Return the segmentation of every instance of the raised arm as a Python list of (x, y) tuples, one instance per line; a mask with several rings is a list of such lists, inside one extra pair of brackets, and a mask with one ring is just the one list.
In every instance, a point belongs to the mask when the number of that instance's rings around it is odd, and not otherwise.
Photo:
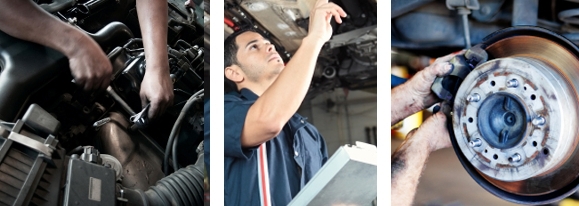
[(151, 105), (148, 114), (149, 118), (154, 118), (164, 113), (165, 109), (172, 104), (173, 98), (173, 85), (170, 76), (170, 70), (168, 60), (167, 42), (168, 22), (168, 6), (167, 1), (151, 0), (137, 0), (136, 3), (140, 27), (142, 35), (145, 52), (145, 56), (147, 63), (146, 73), (141, 84), (140, 96), (143, 108), (149, 100)]
[(308, 35), (303, 39), (302, 44), (275, 81), (272, 84), (258, 99), (250, 108), (248, 112), (242, 134), (241, 142), (244, 147), (256, 146), (277, 136), (287, 122), (297, 110), (304, 99), (310, 85), (318, 55), (324, 43), (329, 40), (332, 34), (332, 28), (330, 24), (331, 19), (334, 18), (338, 23), (342, 22), (341, 18), (346, 16), (344, 10), (334, 3), (328, 3), (328, 0), (318, 0), (312, 10), (310, 15)]

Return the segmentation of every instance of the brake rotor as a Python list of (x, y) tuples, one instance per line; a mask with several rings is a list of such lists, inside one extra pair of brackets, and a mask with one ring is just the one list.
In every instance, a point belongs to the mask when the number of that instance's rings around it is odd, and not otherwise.
[(546, 204), (561, 200), (577, 190), (579, 183), (579, 110), (577, 106), (579, 102), (579, 49), (570, 41), (550, 31), (535, 27), (513, 27), (493, 33), (481, 44), (486, 51), (490, 60), (479, 65), (465, 78), (459, 88), (454, 100), (452, 119), (448, 126), (452, 129), (451, 140), (460, 161), (471, 176), (484, 188), (495, 195), (512, 202), (524, 204)]

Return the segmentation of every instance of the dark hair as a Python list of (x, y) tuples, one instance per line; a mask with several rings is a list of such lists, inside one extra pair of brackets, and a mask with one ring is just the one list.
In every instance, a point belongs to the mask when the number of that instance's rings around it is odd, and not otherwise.
[[(238, 48), (236, 40), (237, 37), (242, 34), (248, 32), (254, 32), (264, 36), (264, 34), (258, 30), (252, 27), (247, 27), (238, 30), (233, 33), (226, 38), (224, 44), (224, 68), (228, 67), (235, 64), (238, 64), (237, 55)], [(238, 91), (236, 84), (232, 81), (225, 77), (225, 92), (234, 91)]]
[(237, 60), (237, 56), (236, 56), (238, 49), (239, 49), (237, 45), (236, 38), (240, 35), (247, 32), (254, 32), (259, 34), (265, 37), (265, 35), (260, 31), (252, 27), (246, 27), (236, 31), (230, 35), (225, 39), (224, 46), (224, 61), (225, 65), (223, 66), (227, 67), (238, 63)]

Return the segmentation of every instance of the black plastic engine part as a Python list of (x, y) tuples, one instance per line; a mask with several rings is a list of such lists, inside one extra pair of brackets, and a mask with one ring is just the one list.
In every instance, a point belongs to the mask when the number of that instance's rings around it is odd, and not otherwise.
[(12, 122), (16, 120), (17, 114), (24, 109), (25, 102), (29, 95), (57, 76), (67, 72), (68, 62), (65, 56), (55, 50), (32, 43), (23, 41), (12, 37), (0, 31), (0, 114), (0, 120)]
[[(14, 122), (20, 113), (29, 104), (25, 104), (30, 97), (43, 86), (48, 84), (60, 75), (70, 74), (68, 61), (66, 57), (57, 51), (37, 44), (20, 40), (12, 37), (0, 31), (0, 120)], [(126, 26), (118, 22), (114, 22), (109, 24), (95, 34), (90, 34), (103, 48), (113, 43), (128, 40), (132, 35)]]
[(466, 51), (464, 55), (458, 55), (452, 58), (449, 62), (453, 67), (448, 75), (443, 77), (437, 77), (430, 89), (442, 100), (451, 101), (454, 97), (459, 88), (460, 85), (465, 77), (478, 65), (482, 64), (488, 60), (488, 54), (481, 47), (481, 45), (477, 45)]
[(203, 167), (199, 165), (190, 165), (185, 168), (183, 168), (160, 180), (157, 184), (146, 191), (129, 189), (124, 188), (124, 196), (130, 204), (139, 205), (203, 205), (203, 199), (204, 190), (203, 185)]
[(69, 160), (67, 172), (67, 183), (64, 195), (64, 205), (115, 205), (116, 200), (115, 189), (115, 172), (113, 169), (82, 160), (77, 155), (73, 155)]
[[(15, 124), (3, 122), (0, 123), (0, 203), (8, 205), (55, 205), (59, 204), (62, 174), (64, 171), (65, 153), (64, 149), (58, 147), (58, 141), (51, 135), (43, 139), (32, 132), (41, 128), (36, 128), (25, 125), (23, 121), (17, 121)], [(35, 114), (26, 113), (27, 115), (42, 118)]]

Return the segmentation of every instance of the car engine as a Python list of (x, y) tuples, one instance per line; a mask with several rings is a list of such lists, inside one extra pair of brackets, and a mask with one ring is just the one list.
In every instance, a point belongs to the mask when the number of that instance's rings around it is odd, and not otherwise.
[(111, 83), (107, 90), (88, 93), (74, 83), (71, 76), (67, 58), (59, 52), (40, 45), (20, 40), (0, 31), (0, 203), (8, 205), (73, 205), (81, 204), (122, 205), (203, 205), (204, 173), (202, 135), (203, 127), (204, 71), (208, 65), (205, 55), (209, 40), (204, 30), (204, 2), (195, 1), (192, 5), (185, 6), (185, 1), (169, 0), (168, 45), (168, 56), (174, 87), (174, 104), (167, 109), (165, 114), (153, 120), (147, 118), (140, 102), (139, 91), (146, 68), (146, 63), (134, 1), (128, 0), (58, 0), (50, 1), (38, 0), (38, 4), (46, 11), (62, 20), (87, 32), (101, 47), (113, 65), (113, 75)]

